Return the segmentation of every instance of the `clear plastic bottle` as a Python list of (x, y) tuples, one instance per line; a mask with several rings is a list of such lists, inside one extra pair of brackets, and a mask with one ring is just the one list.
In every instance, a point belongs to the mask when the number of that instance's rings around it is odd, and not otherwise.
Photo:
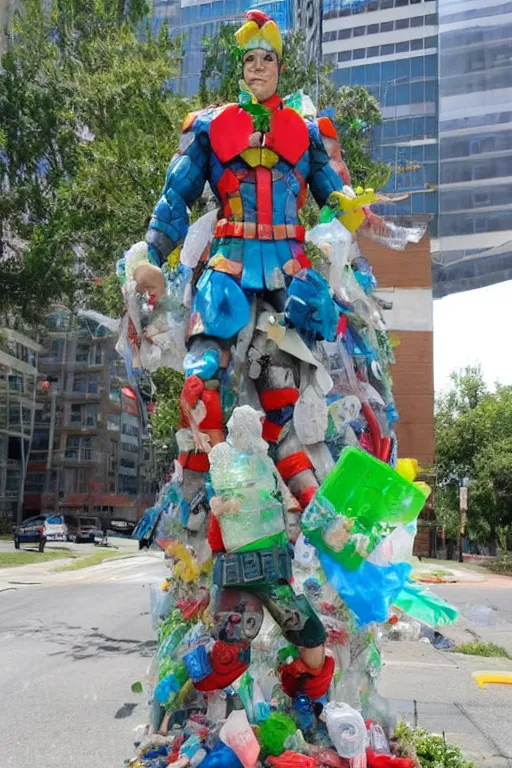
[(329, 736), (336, 750), (341, 757), (351, 759), (351, 768), (365, 768), (366, 762), (367, 733), (365, 723), (361, 714), (347, 704), (338, 702), (329, 702), (324, 709), (324, 714)]

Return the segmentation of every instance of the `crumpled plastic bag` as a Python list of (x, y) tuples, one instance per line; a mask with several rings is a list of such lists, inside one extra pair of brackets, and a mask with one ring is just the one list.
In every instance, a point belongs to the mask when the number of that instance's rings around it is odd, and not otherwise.
[(219, 209), (215, 208), (205, 214), (193, 223), (190, 226), (181, 251), (180, 258), (180, 262), (184, 265), (193, 269), (196, 267), (205, 249), (212, 240), (215, 225), (218, 219)]

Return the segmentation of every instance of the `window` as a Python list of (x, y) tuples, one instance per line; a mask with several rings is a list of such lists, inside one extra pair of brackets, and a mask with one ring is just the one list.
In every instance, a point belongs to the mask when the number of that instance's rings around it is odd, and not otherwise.
[(379, 56), (379, 46), (375, 46), (367, 49), (367, 58), (369, 58)]
[(380, 24), (380, 31), (383, 32), (392, 31), (393, 29), (393, 22), (391, 21), (387, 21), (389, 22), (384, 22)]
[(64, 347), (64, 340), (52, 340), (50, 345), (49, 354), (49, 358), (56, 361), (61, 361)]
[(341, 29), (339, 30), (338, 31), (338, 39), (347, 39), (351, 37), (352, 33), (352, 29)]
[(355, 27), (353, 30), (353, 35), (354, 37), (358, 36), (362, 36), (365, 34), (365, 30), (366, 30), (365, 26), (358, 26), (360, 27)]
[(23, 375), (17, 372), (9, 374), (8, 378), (9, 382), (9, 392), (22, 392), (23, 386)]
[(412, 17), (410, 20), (410, 26), (413, 27), (418, 27), (423, 26), (424, 22), (424, 17), (422, 16), (418, 16), (416, 17)]
[(120, 461), (120, 466), (127, 469), (134, 469), (136, 468), (136, 464), (134, 460), (123, 457), (122, 457)]
[(352, 51), (343, 51), (338, 53), (338, 62), (343, 62), (350, 61), (352, 57)]
[(103, 362), (103, 348), (99, 344), (95, 344), (92, 350), (91, 359), (94, 365), (101, 365)]
[(437, 47), (437, 38), (436, 36), (433, 36), (425, 38), (425, 48), (433, 48)]
[(357, 49), (353, 51), (353, 59), (364, 59), (366, 51), (363, 47), (362, 49)]
[(377, 24), (372, 24), (367, 26), (367, 33), (370, 34), (374, 34), (379, 32), (379, 25)]
[(391, 44), (386, 44), (388, 45), (384, 45), (380, 46), (380, 55), (389, 55), (393, 53), (394, 51), (394, 46)]
[(402, 42), (396, 43), (395, 48), (396, 53), (408, 52), (409, 50), (409, 43), (408, 41), (404, 41)]
[(411, 51), (419, 50), (423, 49), (423, 39), (415, 39), (417, 40), (412, 40), (410, 46)]
[(80, 405), (72, 404), (70, 414), (70, 424), (81, 424), (82, 418), (82, 408)]
[(80, 438), (73, 436), (68, 436), (66, 445), (65, 458), (75, 460), (79, 459), (78, 458), (80, 442)]
[(76, 362), (87, 363), (89, 359), (89, 345), (77, 344), (76, 354), (75, 358)]
[(98, 409), (97, 405), (93, 404), (89, 404), (85, 406), (85, 427), (96, 427), (98, 418)]
[(401, 7), (406, 6), (409, 4), (409, 0), (395, 0), (395, 7)]
[(92, 456), (92, 445), (91, 438), (89, 437), (68, 436), (66, 445), (65, 456), (66, 459), (75, 460), (82, 460), (84, 461), (91, 460)]
[(438, 21), (438, 19), (437, 14), (429, 14), (425, 16), (425, 25), (437, 25)]
[(34, 430), (33, 436), (31, 450), (36, 451), (48, 451), (49, 435), (49, 430)]
[(405, 29), (409, 28), (409, 19), (398, 19), (395, 26), (397, 30), (401, 29)]
[(72, 390), (74, 393), (81, 392), (85, 393), (87, 389), (87, 376), (84, 374), (79, 374), (75, 373), (73, 377)]

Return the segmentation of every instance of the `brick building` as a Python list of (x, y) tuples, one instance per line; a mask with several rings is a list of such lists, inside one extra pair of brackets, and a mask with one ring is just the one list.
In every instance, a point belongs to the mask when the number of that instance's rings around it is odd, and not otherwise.
[[(396, 426), (399, 456), (405, 458), (416, 458), (426, 473), (425, 479), (433, 486), (432, 472), (435, 456), (434, 433), (433, 333), (433, 302), (430, 245), (430, 238), (426, 234), (418, 244), (409, 244), (404, 251), (394, 251), (360, 236), (359, 243), (362, 253), (372, 266), (379, 285), (379, 295), (394, 307), (383, 314), (389, 331), (398, 337), (399, 343), (395, 350), (396, 364), (392, 367), (393, 389), (400, 419)], [(435, 554), (435, 518), (431, 500), (422, 514), (415, 547), (415, 553), (426, 556)]]

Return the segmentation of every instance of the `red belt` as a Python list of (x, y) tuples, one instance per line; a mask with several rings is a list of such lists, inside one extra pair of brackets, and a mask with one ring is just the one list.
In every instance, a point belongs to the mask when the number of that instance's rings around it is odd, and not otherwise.
[(214, 238), (228, 237), (232, 237), (248, 239), (271, 240), (292, 240), (304, 242), (305, 238), (305, 227), (301, 225), (282, 224), (278, 225), (256, 224), (257, 223), (232, 221), (225, 219), (221, 219), (216, 225), (214, 233)]

